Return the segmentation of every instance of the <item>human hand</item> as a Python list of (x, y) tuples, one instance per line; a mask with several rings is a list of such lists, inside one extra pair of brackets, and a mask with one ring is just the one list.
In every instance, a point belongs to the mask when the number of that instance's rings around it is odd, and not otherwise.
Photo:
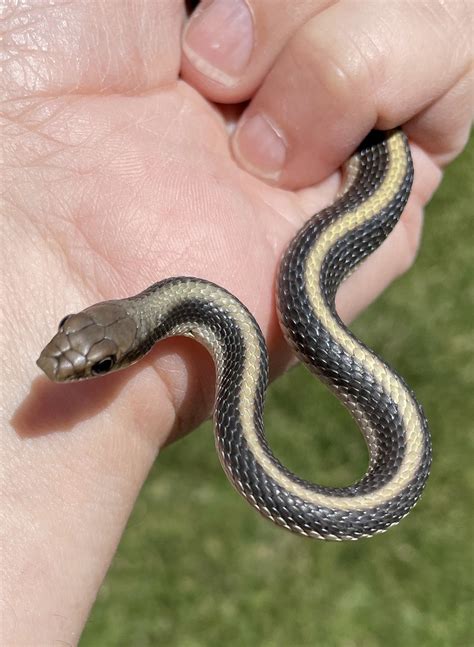
[[(179, 82), (181, 30), (185, 16), (181, 2), (103, 4), (101, 14), (89, 2), (24, 9), (12, 6), (7, 17), (8, 59), (4, 81), (9, 100), (5, 108), (5, 257), (9, 259), (2, 274), (6, 314), (3, 376), (7, 418), (14, 430), (3, 438), (4, 482), (2, 488), (5, 508), (15, 512), (5, 516), (6, 553), (4, 561), (4, 643), (77, 639), (136, 496), (158, 449), (172, 437), (193, 428), (208, 412), (212, 401), (213, 368), (205, 352), (184, 340), (166, 342), (137, 368), (106, 379), (99, 390), (98, 383), (54, 386), (36, 377), (35, 358), (61, 317), (98, 300), (131, 294), (164, 276), (192, 274), (216, 281), (240, 297), (257, 316), (269, 342), (276, 373), (289, 362), (273, 311), (273, 279), (283, 246), (311, 213), (332, 199), (338, 187), (337, 173), (317, 188), (296, 193), (271, 187), (238, 168), (229, 151), (225, 123), (220, 114), (185, 82)], [(349, 319), (412, 262), (420, 225), (420, 193), (416, 193), (403, 221), (384, 246), (341, 290), (338, 305), (344, 318)], [(415, 162), (420, 169), (420, 154), (415, 149)]]
[(467, 140), (473, 115), (471, 25), (473, 5), (462, 0), (302, 0), (294, 4), (281, 0), (203, 0), (189, 21), (184, 36), (183, 77), (209, 99), (222, 103), (250, 102), (238, 121), (232, 142), (234, 154), (244, 168), (277, 185), (289, 188), (307, 186), (326, 177), (348, 157), (369, 130), (403, 127), (418, 154), (418, 164), (414, 187), (419, 211), (429, 198), (440, 177), (440, 168), (459, 154)]

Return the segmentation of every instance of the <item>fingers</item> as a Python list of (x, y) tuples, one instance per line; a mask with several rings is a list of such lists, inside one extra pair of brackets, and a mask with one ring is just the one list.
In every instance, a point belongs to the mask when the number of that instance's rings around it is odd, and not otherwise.
[(177, 78), (180, 58), (180, 34), (184, 12), (182, 0), (162, 0), (158, 3), (141, 0), (130, 2), (123, 0), (96, 2), (77, 0), (70, 2), (53, 2), (40, 0), (34, 3), (10, 2), (3, 15), (3, 28), (5, 58), (3, 62), (2, 85), (6, 95), (12, 99), (36, 96), (48, 96), (71, 92), (83, 94), (88, 93), (142, 92), (155, 86), (172, 82)]
[[(324, 9), (320, 3), (304, 4), (304, 19), (300, 21), (293, 16), (273, 31), (265, 26), (272, 25), (274, 5), (264, 0), (253, 0), (246, 5), (251, 9), (253, 32), (253, 47), (240, 71), (233, 70), (232, 86), (216, 76), (203, 82), (205, 67), (202, 63), (195, 80), (209, 97), (221, 101), (249, 98), (254, 87), (259, 87), (241, 118), (233, 138), (233, 152), (240, 164), (255, 175), (283, 186), (294, 188), (316, 182), (339, 166), (371, 128), (389, 128), (406, 123), (411, 138), (431, 153), (439, 163), (444, 163), (460, 150), (466, 140), (473, 108), (470, 46), (467, 26), (470, 14), (467, 2), (445, 3), (437, 0), (377, 1), (341, 0)], [(229, 12), (240, 0), (215, 0)], [(193, 29), (189, 26), (185, 39), (185, 53), (190, 65), (186, 41)], [(282, 7), (278, 4), (276, 21), (282, 21)], [(223, 13), (222, 21), (229, 29), (228, 16)], [(205, 13), (199, 20), (202, 34)], [(228, 55), (225, 48), (219, 54)]]
[(438, 165), (442, 167), (454, 159), (467, 144), (471, 127), (474, 103), (474, 91), (472, 69), (466, 74), (440, 99), (436, 101), (410, 120), (404, 127), (406, 134), (414, 141), (421, 145), (425, 151), (431, 155)]
[(312, 16), (331, 4), (336, 0), (301, 0), (296, 4), (291, 5), (285, 0), (202, 0), (189, 21), (183, 37), (183, 51), (182, 76), (215, 102), (238, 102), (249, 98), (255, 91), (273, 64), (275, 59), (291, 35)]

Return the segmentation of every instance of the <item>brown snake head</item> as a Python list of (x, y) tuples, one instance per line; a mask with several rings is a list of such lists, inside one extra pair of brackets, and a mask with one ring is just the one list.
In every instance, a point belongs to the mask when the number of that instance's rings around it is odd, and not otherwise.
[(60, 382), (81, 380), (102, 375), (130, 363), (129, 356), (134, 347), (137, 334), (137, 325), (129, 315), (124, 305), (118, 301), (109, 301), (94, 305), (77, 314), (68, 315), (61, 320), (56, 334), (43, 350), (36, 363), (51, 380)]

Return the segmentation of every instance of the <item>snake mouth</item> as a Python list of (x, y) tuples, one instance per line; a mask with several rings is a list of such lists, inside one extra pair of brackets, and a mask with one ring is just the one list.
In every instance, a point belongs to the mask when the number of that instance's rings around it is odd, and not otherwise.
[[(36, 363), (37, 365), (51, 381), (59, 383), (78, 381), (93, 376), (77, 373), (76, 368), (70, 359), (64, 354), (62, 354), (57, 357), (53, 355), (42, 352)], [(85, 358), (81, 358), (81, 364), (85, 364)]]

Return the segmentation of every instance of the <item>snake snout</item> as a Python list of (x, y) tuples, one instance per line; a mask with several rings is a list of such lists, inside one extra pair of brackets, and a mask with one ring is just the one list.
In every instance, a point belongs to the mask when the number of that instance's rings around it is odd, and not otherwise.
[(69, 338), (65, 333), (61, 331), (56, 334), (48, 345), (42, 351), (37, 361), (37, 365), (41, 368), (48, 378), (54, 381), (64, 381), (82, 379), (87, 362), (85, 355), (76, 348), (72, 347)]
[(46, 355), (43, 350), (36, 363), (39, 368), (45, 373), (48, 378), (52, 380), (56, 380), (56, 374), (58, 363), (56, 359), (50, 356)]

